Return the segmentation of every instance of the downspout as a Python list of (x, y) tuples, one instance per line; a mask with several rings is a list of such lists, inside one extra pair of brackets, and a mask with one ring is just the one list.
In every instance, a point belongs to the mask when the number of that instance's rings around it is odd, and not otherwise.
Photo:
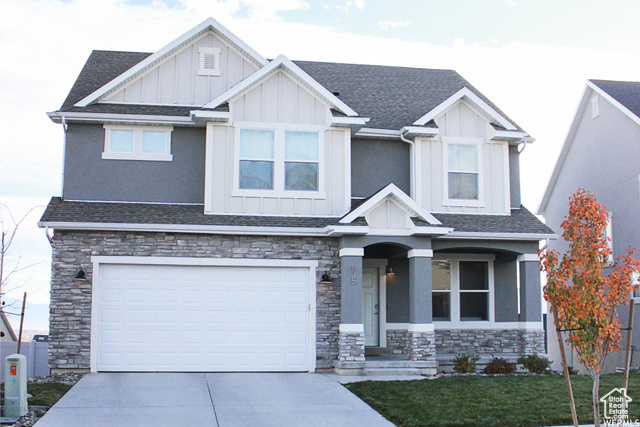
[(535, 140), (532, 138), (528, 137), (524, 137), (521, 141), (522, 145), (523, 144), (522, 148), (518, 150), (518, 154), (521, 154), (526, 148), (527, 144), (532, 142)]
[(416, 168), (415, 161), (415, 145), (414, 141), (407, 139), (401, 131), (400, 134), (400, 139), (404, 142), (408, 143), (410, 146), (410, 197), (416, 201), (415, 186), (416, 186), (415, 173)]
[(53, 238), (50, 234), (49, 231), (49, 227), (47, 226), (45, 226), (45, 234), (50, 245), (53, 246)]

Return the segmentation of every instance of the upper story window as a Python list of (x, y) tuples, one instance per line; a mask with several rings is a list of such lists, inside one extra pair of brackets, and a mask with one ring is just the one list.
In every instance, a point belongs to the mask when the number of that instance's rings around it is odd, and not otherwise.
[(279, 193), (290, 195), (294, 192), (301, 192), (306, 195), (313, 194), (317, 195), (321, 190), (321, 178), (322, 170), (321, 154), (322, 132), (281, 129), (239, 129), (237, 133), (237, 182), (236, 189), (241, 190), (272, 190), (274, 194)]
[(482, 139), (452, 138), (443, 138), (445, 157), (445, 187), (446, 197), (445, 204), (477, 206), (482, 203)]
[(164, 161), (172, 161), (171, 148), (171, 137), (172, 127), (150, 127), (118, 125), (104, 125), (105, 131), (105, 140), (104, 151), (102, 154), (102, 159), (125, 160)]
[(220, 61), (221, 49), (219, 48), (202, 47), (198, 49), (199, 57), (199, 64), (198, 75), (207, 76), (221, 76), (220, 65)]

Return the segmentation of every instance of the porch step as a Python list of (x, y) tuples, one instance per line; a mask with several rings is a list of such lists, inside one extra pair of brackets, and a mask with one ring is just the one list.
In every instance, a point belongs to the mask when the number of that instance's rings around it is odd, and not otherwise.
[(364, 369), (403, 369), (408, 368), (414, 369), (434, 367), (438, 366), (435, 362), (423, 361), (412, 361), (406, 359), (402, 360), (366, 360), (364, 363)]
[(364, 375), (367, 376), (421, 376), (420, 369), (416, 368), (373, 368), (365, 367), (364, 370)]

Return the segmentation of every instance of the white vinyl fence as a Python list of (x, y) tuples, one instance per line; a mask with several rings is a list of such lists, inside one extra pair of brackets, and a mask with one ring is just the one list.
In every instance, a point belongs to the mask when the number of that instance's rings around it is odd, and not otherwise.
[[(45, 376), (50, 374), (50, 370), (48, 366), (48, 342), (40, 342), (32, 341), (21, 344), (21, 354), (27, 356), (27, 372), (28, 378), (39, 376)], [(17, 353), (18, 342), (0, 342), (0, 381), (4, 381), (5, 359), (7, 356)]]

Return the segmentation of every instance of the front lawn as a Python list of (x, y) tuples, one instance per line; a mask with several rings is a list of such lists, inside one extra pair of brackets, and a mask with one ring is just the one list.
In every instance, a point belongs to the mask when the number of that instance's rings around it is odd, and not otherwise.
[[(454, 427), (473, 426), (495, 426), (516, 427), (560, 425), (572, 425), (572, 421), (565, 381), (563, 375), (507, 375), (503, 376), (450, 376), (429, 380), (407, 381), (370, 381), (347, 384), (346, 387), (397, 426), (409, 427), (422, 426)], [(573, 375), (571, 379), (580, 423), (593, 423), (591, 396), (593, 383), (590, 377)], [(640, 419), (640, 374), (631, 372), (628, 396), (634, 400), (629, 406), (631, 419)], [(614, 374), (601, 377), (600, 398), (615, 388), (623, 387), (623, 374)]]
[(29, 405), (44, 406), (51, 407), (72, 388), (72, 385), (61, 383), (28, 383), (27, 388), (28, 393), (33, 396), (27, 400)]

